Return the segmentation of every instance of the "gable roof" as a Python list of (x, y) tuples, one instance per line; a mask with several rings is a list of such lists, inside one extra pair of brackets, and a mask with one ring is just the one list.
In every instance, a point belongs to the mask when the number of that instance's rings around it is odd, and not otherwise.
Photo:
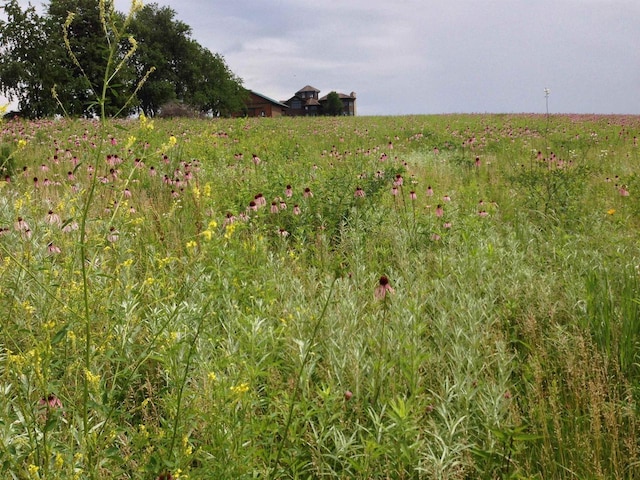
[(315, 92), (319, 93), (321, 91), (309, 85), (306, 86), (296, 92), (297, 95), (297, 93), (310, 92)]
[(284, 108), (289, 108), (289, 106), (283, 103), (266, 96), (255, 91), (251, 90), (248, 91), (251, 92), (251, 93), (269, 102)]

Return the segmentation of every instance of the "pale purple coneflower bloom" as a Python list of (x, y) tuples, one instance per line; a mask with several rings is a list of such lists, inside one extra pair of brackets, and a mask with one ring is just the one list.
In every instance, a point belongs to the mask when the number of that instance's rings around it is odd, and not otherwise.
[(354, 195), (355, 198), (362, 198), (366, 195), (364, 191), (361, 187), (357, 187), (355, 192)]
[(229, 225), (235, 222), (235, 217), (231, 212), (227, 212), (226, 216), (223, 222), (223, 225)]
[(107, 240), (112, 243), (118, 241), (119, 237), (119, 233), (114, 226), (110, 227), (109, 233), (107, 236)]
[(292, 197), (293, 193), (293, 191), (291, 185), (287, 185), (285, 189), (285, 196), (289, 198)]
[(63, 408), (63, 404), (59, 398), (53, 394), (49, 394), (47, 397), (43, 397), (38, 401), (38, 405), (47, 409), (59, 409)]
[(441, 217), (445, 214), (444, 213), (442, 206), (440, 204), (438, 205), (437, 206), (435, 212), (436, 217), (440, 218)]
[(305, 198), (309, 198), (313, 197), (313, 194), (310, 188), (309, 187), (305, 187), (303, 194), (304, 199)]
[(61, 224), (61, 220), (58, 214), (55, 213), (51, 210), (49, 210), (48, 213), (45, 218), (45, 222), (51, 225), (56, 225), (60, 226)]
[(299, 215), (301, 214), (301, 210), (298, 204), (295, 204), (293, 208), (293, 214), (295, 215)]
[(434, 193), (432, 187), (430, 186), (428, 186), (426, 193), (426, 195), (430, 197), (431, 195), (432, 197)]
[(24, 231), (29, 230), (29, 226), (27, 222), (21, 217), (18, 217), (18, 218), (14, 225), (14, 229), (17, 231)]
[(379, 278), (379, 282), (374, 291), (374, 295), (377, 300), (381, 300), (385, 299), (386, 295), (389, 293), (394, 293), (394, 289), (391, 286), (388, 277), (383, 275)]

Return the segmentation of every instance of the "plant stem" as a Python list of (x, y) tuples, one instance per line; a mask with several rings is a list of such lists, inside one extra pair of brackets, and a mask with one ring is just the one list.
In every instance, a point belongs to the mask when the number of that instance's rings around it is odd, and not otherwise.
[(268, 479), (274, 478), (278, 468), (280, 459), (284, 445), (287, 440), (288, 432), (292, 422), (294, 406), (296, 398), (300, 389), (300, 381), (310, 355), (311, 347), (315, 341), (316, 336), (322, 321), (326, 313), (338, 276), (336, 275), (333, 279), (320, 315), (317, 319), (309, 339), (309, 345), (305, 352), (299, 369), (297, 374), (296, 381), (290, 403), (287, 418), (283, 435), (277, 451), (273, 469), (267, 476)]

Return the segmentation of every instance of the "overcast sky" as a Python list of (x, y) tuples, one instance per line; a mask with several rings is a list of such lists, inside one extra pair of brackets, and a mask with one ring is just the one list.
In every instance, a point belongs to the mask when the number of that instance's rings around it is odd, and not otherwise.
[[(545, 112), (545, 88), (550, 88), (549, 109), (552, 113), (640, 113), (640, 0), (258, 0), (157, 0), (157, 4), (169, 6), (177, 12), (176, 18), (192, 26), (193, 37), (205, 47), (224, 56), (230, 69), (242, 79), (245, 87), (278, 100), (286, 100), (306, 84), (315, 87), (324, 95), (333, 90), (343, 93), (357, 92), (358, 115), (384, 115), (462, 112)], [(115, 0), (116, 8), (121, 11), (129, 10), (130, 0)]]

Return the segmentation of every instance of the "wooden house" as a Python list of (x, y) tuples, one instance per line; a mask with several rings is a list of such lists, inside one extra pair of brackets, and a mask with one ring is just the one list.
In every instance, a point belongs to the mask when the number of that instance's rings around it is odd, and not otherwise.
[(246, 108), (244, 112), (239, 112), (234, 116), (265, 117), (277, 117), (287, 115), (287, 110), (289, 110), (289, 106), (259, 93), (249, 90), (249, 96), (246, 104)]
[[(327, 102), (327, 96), (319, 97), (320, 90), (314, 87), (307, 85), (295, 93), (293, 97), (280, 102), (254, 91), (248, 90), (249, 94), (245, 109), (241, 112), (237, 112), (234, 116), (267, 117), (292, 116), (315, 116), (323, 114), (324, 107)], [(355, 91), (348, 95), (339, 92), (338, 94), (343, 104), (343, 115), (350, 116), (356, 115), (356, 96)]]

